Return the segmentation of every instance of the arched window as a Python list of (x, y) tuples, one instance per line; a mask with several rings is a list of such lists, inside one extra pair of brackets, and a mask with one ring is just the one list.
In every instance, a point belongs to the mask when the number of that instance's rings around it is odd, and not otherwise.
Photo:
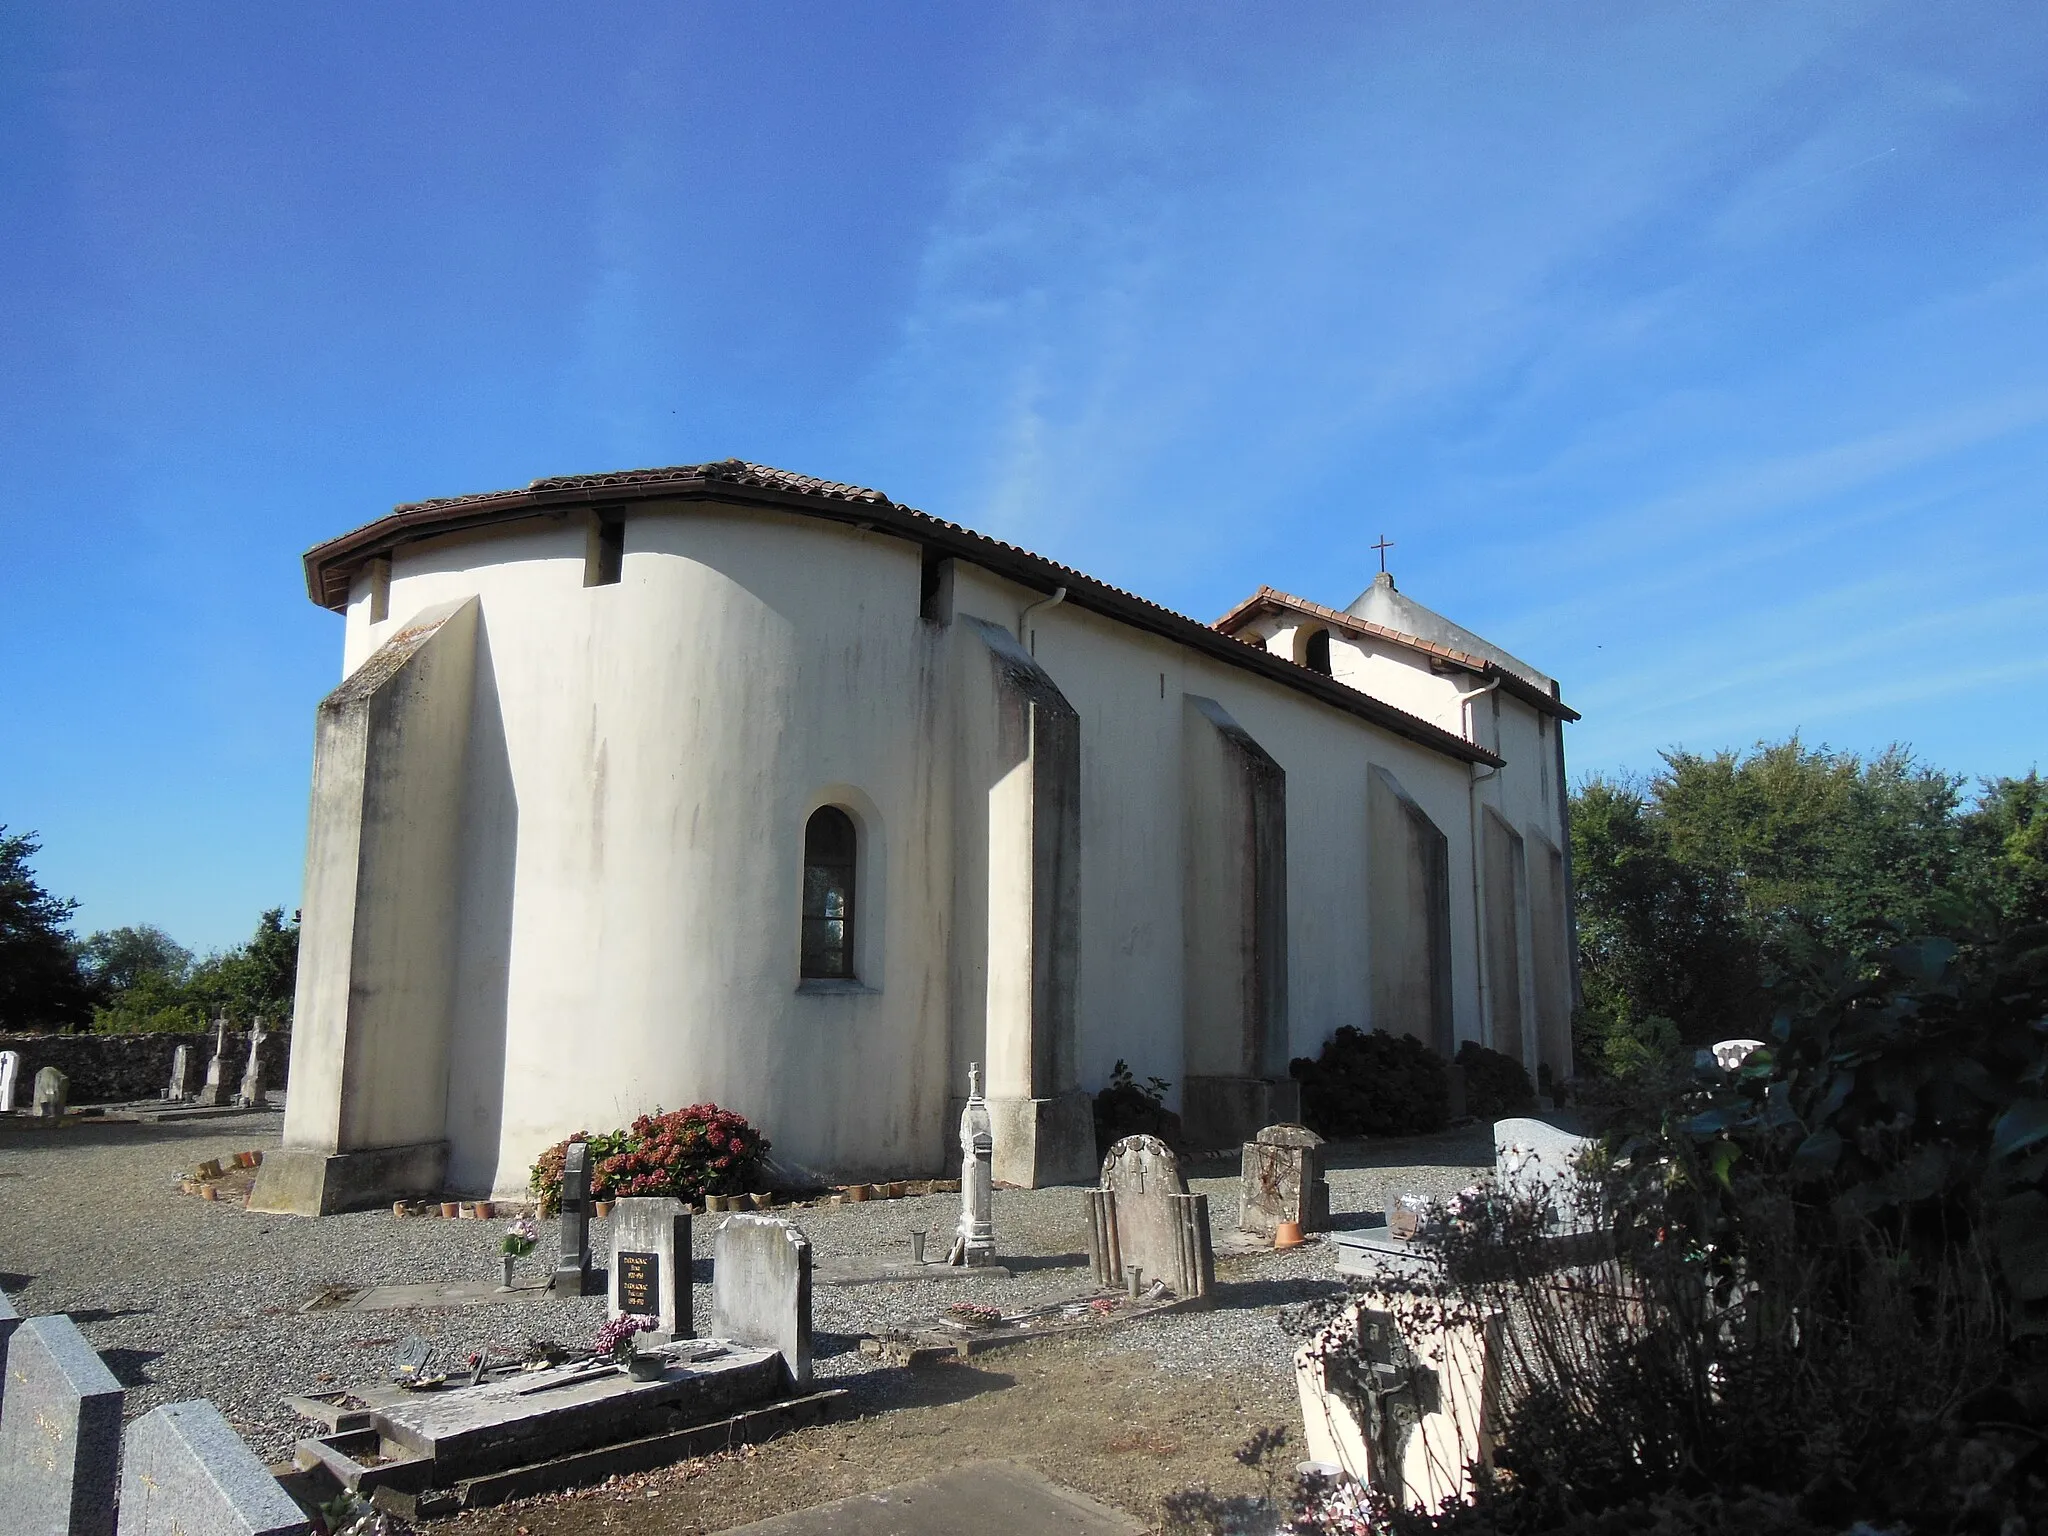
[(851, 817), (839, 807), (825, 806), (813, 813), (805, 828), (801, 947), (801, 978), (850, 980), (854, 978), (854, 909), (858, 835)]
[(1327, 629), (1318, 629), (1307, 637), (1303, 646), (1302, 657), (1303, 664), (1311, 670), (1327, 675), (1331, 674), (1330, 636)]

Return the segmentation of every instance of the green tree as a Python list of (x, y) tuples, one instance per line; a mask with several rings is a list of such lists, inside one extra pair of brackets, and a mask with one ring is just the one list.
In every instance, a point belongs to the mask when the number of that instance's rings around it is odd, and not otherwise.
[(1922, 764), (1897, 745), (1871, 759), (1806, 745), (1796, 737), (1743, 752), (1665, 752), (1663, 770), (1643, 783), (1591, 778), (1572, 797), (1572, 831), (1584, 1001), (1576, 1038), (1581, 1069), (1618, 1069), (1732, 1036), (1763, 1037), (1773, 1013), (1772, 989), (1784, 982), (1815, 996), (1834, 960), (1862, 948), (1873, 925), (1886, 923), (1912, 933), (1953, 933), (1991, 912), (2048, 919), (2048, 788), (2036, 775), (1985, 783), (1974, 807), (1964, 809), (1962, 779)]
[(161, 976), (181, 984), (191, 969), (193, 955), (161, 929), (149, 924), (95, 932), (79, 945), (79, 959), (88, 978), (103, 996), (110, 997), (128, 991), (148, 976)]
[(34, 833), (10, 833), (0, 824), (0, 1029), (73, 1028), (85, 1022), (91, 1012), (91, 990), (81, 973), (69, 926), (76, 902), (51, 895), (36, 878), (30, 862), (41, 846)]
[(283, 908), (272, 908), (261, 914), (253, 937), (241, 946), (201, 961), (192, 971), (187, 991), (211, 1012), (222, 1012), (244, 1025), (260, 1015), (272, 1029), (289, 1027), (295, 989), (300, 931), (299, 916), (295, 911), (287, 922)]

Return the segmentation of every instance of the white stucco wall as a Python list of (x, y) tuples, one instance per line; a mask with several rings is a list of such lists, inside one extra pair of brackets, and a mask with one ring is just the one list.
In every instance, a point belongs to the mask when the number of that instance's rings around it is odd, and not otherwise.
[[(476, 682), (462, 822), (458, 952), (446, 1100), (452, 1183), (514, 1190), (538, 1150), (575, 1129), (618, 1126), (642, 1111), (713, 1099), (759, 1124), (789, 1164), (850, 1174), (934, 1173), (952, 1155), (947, 1107), (976, 1051), (987, 996), (966, 996), (955, 964), (956, 857), (955, 627), (919, 619), (920, 551), (911, 542), (809, 517), (698, 502), (633, 509), (617, 584), (585, 586), (589, 518), (537, 519), (400, 547), (391, 563), (385, 621), (372, 624), (369, 579), (359, 581), (348, 610), (343, 659), (350, 670), (423, 607), (477, 597)], [(1184, 694), (1214, 698), (1286, 771), (1289, 1055), (1312, 1054), (1340, 1024), (1371, 1025), (1373, 943), (1368, 914), (1367, 774), (1374, 763), (1393, 773), (1448, 838), (1453, 1010), (1460, 1038), (1481, 1034), (1470, 812), (1480, 798), (1555, 830), (1555, 801), (1543, 812), (1534, 712), (1508, 700), (1499, 730), (1511, 767), (1473, 791), (1469, 767), (1285, 686), (1070, 604), (1037, 610), (1022, 639), (1079, 717), (1078, 1071), (1082, 1088), (1100, 1088), (1117, 1058), (1178, 1084), (1184, 1076), (1181, 785)], [(857, 984), (798, 984), (801, 835), (809, 812), (825, 802), (847, 807), (861, 829)], [(1438, 724), (1458, 681), (1333, 639), (1333, 671)], [(1042, 594), (956, 562), (952, 610), (1008, 629)]]

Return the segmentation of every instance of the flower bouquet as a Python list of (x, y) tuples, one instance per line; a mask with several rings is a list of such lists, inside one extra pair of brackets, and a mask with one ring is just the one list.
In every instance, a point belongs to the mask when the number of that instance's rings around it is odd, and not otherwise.
[(537, 1244), (539, 1233), (536, 1223), (529, 1217), (522, 1217), (509, 1224), (501, 1240), (502, 1288), (508, 1290), (513, 1288), (515, 1264), (517, 1260), (530, 1254)]
[(636, 1350), (633, 1342), (639, 1333), (659, 1330), (659, 1318), (642, 1314), (623, 1314), (601, 1325), (592, 1347), (593, 1356), (623, 1366), (636, 1379), (652, 1379), (660, 1375), (664, 1366), (664, 1358), (657, 1352)]

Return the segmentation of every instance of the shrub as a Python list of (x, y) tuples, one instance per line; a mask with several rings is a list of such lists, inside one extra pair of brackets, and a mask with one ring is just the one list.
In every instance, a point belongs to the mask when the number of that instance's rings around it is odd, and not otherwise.
[(1105, 1157), (1110, 1147), (1127, 1135), (1150, 1134), (1172, 1145), (1180, 1144), (1181, 1118), (1164, 1107), (1163, 1096), (1170, 1083), (1154, 1076), (1140, 1086), (1124, 1060), (1117, 1060), (1108, 1085), (1093, 1097), (1093, 1114), (1098, 1158)]
[(1529, 1076), (1521, 1064), (1509, 1056), (1482, 1046), (1474, 1041), (1466, 1041), (1459, 1050), (1454, 1061), (1465, 1073), (1466, 1112), (1479, 1119), (1489, 1121), (1528, 1113), (1536, 1107), (1535, 1095)]
[(1399, 1136), (1424, 1134), (1442, 1129), (1448, 1120), (1449, 1090), (1447, 1071), (1442, 1059), (1416, 1038), (1375, 1030), (1370, 1035), (1346, 1025), (1336, 1031), (1316, 1058), (1295, 1058), (1290, 1073), (1301, 1082), (1304, 1120), (1327, 1137), (1367, 1135)]
[(695, 1201), (710, 1193), (736, 1193), (748, 1188), (770, 1143), (741, 1116), (712, 1104), (700, 1104), (664, 1114), (644, 1115), (636, 1119), (629, 1131), (630, 1145), (598, 1164), (610, 1192), (619, 1197), (650, 1196)]
[[(545, 1218), (559, 1213), (562, 1177), (568, 1148), (573, 1142), (589, 1142), (592, 1198), (610, 1199), (623, 1194), (673, 1194), (676, 1199), (696, 1200), (707, 1192), (725, 1192), (753, 1174), (768, 1144), (743, 1118), (712, 1105), (701, 1105), (667, 1115), (643, 1116), (631, 1128), (602, 1133), (580, 1131), (544, 1151), (532, 1167), (528, 1186)], [(722, 1183), (687, 1177), (693, 1164), (701, 1164), (708, 1173), (725, 1176)], [(652, 1153), (642, 1156), (643, 1143), (661, 1131), (668, 1135)], [(720, 1144), (715, 1147), (708, 1141), (711, 1129), (719, 1131)], [(718, 1165), (715, 1159), (734, 1157), (736, 1148), (739, 1161)], [(678, 1186), (674, 1189), (652, 1187), (665, 1182)], [(644, 1187), (625, 1188), (628, 1180)]]

